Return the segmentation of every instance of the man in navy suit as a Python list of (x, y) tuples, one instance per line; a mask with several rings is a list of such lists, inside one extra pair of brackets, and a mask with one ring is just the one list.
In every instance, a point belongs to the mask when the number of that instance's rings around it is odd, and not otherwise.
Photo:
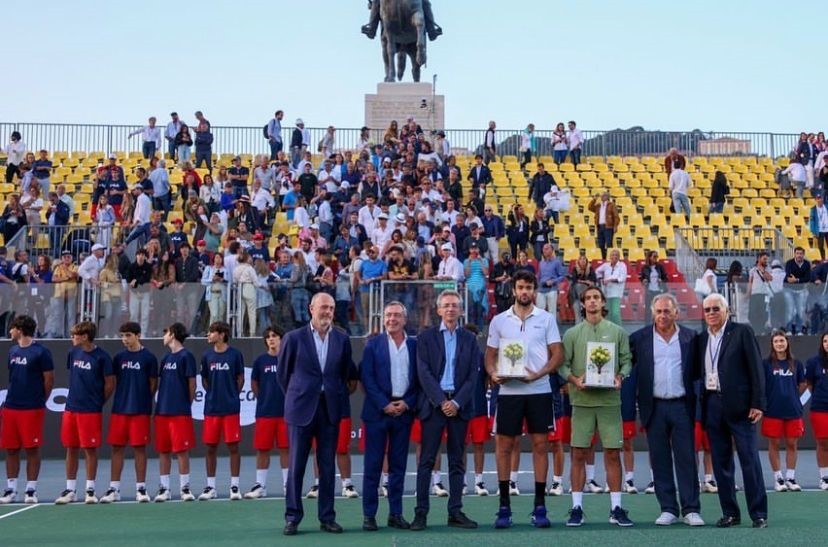
[(408, 454), (408, 442), (419, 392), (416, 371), (416, 341), (406, 336), (407, 309), (400, 301), (393, 301), (386, 304), (383, 314), (385, 333), (372, 338), (366, 344), (360, 368), (362, 382), (366, 395), (361, 416), (365, 429), (365, 444), (363, 512), (364, 516), (363, 529), (369, 531), (377, 531), (376, 515), (378, 507), (378, 488), (387, 446), (389, 472), (388, 485), (389, 515), (387, 523), (390, 528), (407, 529), (411, 527), (402, 515), (402, 499)]
[(484, 184), (489, 184), (492, 180), (491, 170), (485, 165), (483, 163), (483, 156), (478, 153), (475, 157), (475, 165), (471, 168), (467, 179), (472, 182), (472, 189), (477, 189), (481, 183)]
[(462, 511), (462, 491), (465, 472), (465, 442), (469, 421), (473, 412), (472, 400), (482, 354), (476, 339), (472, 333), (460, 327), (458, 321), (462, 308), (462, 301), (459, 293), (453, 290), (444, 290), (437, 299), (437, 311), (442, 320), (439, 326), (427, 329), (417, 337), (417, 370), (421, 391), (418, 403), (418, 414), (422, 427), (421, 451), (417, 474), (415, 518), (411, 524), (411, 530), (424, 530), (427, 525), (431, 474), (440, 445), (443, 431), (447, 430), (447, 453), (449, 468), (450, 494), (448, 504), (448, 526), (463, 528), (477, 528), (477, 523), (468, 518)]
[(349, 336), (342, 331), (332, 327), (335, 302), (329, 294), (320, 292), (313, 297), (310, 304), (311, 321), (306, 327), (289, 332), (284, 338), (279, 357), (278, 380), (285, 394), (285, 420), (288, 426), (289, 446), (289, 466), (286, 490), (284, 535), (295, 535), (304, 514), (301, 500), (304, 476), (312, 442), (316, 439), (316, 455), (319, 469), (320, 485), (318, 497), (318, 513), (321, 530), (332, 533), (342, 533), (342, 527), (335, 521), (334, 500), (335, 468), (335, 454), (343, 402), (341, 398), (347, 396), (346, 383), (349, 369), (353, 366)]
[(758, 451), (756, 425), (761, 419), (766, 407), (765, 378), (760, 351), (754, 333), (749, 326), (729, 320), (728, 303), (722, 295), (714, 293), (703, 300), (704, 318), (708, 328), (698, 336), (695, 368), (697, 376), (702, 378), (702, 423), (710, 439), (714, 472), (718, 485), (718, 494), (723, 516), (717, 523), (717, 527), (726, 528), (741, 524), (740, 509), (737, 502), (734, 477), (733, 445), (738, 454), (743, 476), (748, 509), (754, 528), (767, 528), (767, 498)]
[[(680, 514), (684, 516), (684, 522), (691, 526), (704, 526), (704, 521), (700, 518), (699, 488), (694, 440), (695, 399), (693, 385), (693, 374), (696, 333), (691, 329), (677, 325), (678, 302), (671, 293), (656, 295), (650, 305), (655, 324), (645, 326), (631, 335), (630, 344), (636, 381), (637, 397), (640, 420), (646, 431), (656, 495), (661, 509), (656, 525), (666, 526), (678, 522)], [(674, 464), (681, 504), (681, 513), (676, 497), (676, 483), (674, 479)]]

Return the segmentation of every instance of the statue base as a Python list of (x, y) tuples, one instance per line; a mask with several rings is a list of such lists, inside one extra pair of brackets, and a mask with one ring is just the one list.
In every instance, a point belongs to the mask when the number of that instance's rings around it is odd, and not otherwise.
[(394, 83), (377, 83), (377, 94), (365, 94), (365, 125), (372, 130), (372, 134), (378, 133), (377, 138), (381, 138), (392, 120), (396, 120), (400, 128), (404, 124), (409, 116), (413, 116), (424, 131), (436, 131), (445, 128), (445, 98), (442, 94), (432, 96), (433, 88), (432, 83), (422, 82), (398, 82)]

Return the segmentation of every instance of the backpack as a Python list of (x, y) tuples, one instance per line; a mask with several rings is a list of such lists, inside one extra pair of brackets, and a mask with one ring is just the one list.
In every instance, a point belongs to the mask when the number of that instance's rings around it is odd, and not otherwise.
[(264, 138), (268, 140), (270, 139), (269, 132), (269, 128), (270, 122), (269, 122), (263, 126), (263, 134)]

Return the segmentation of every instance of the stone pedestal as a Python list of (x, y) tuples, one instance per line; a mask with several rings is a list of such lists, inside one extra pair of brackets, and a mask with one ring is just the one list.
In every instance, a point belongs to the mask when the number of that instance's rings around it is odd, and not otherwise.
[(445, 97), (441, 95), (432, 96), (433, 87), (431, 83), (421, 82), (400, 82), (396, 83), (377, 83), (377, 94), (365, 94), (365, 125), (374, 131), (379, 131), (381, 135), (388, 127), (392, 120), (396, 120), (400, 127), (404, 124), (409, 116), (414, 116), (418, 124), (426, 131), (445, 129)]

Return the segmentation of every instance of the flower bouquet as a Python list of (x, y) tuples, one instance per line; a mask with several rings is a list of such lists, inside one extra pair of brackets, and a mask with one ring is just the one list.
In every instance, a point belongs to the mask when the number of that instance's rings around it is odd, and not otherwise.
[(510, 339), (502, 339), (500, 343), (498, 365), (497, 372), (498, 376), (505, 378), (523, 378), (527, 376), (525, 365), (526, 365), (526, 348), (524, 342), (520, 340)]
[(615, 344), (604, 342), (588, 342), (586, 354), (586, 371), (584, 383), (587, 387), (608, 388), (615, 388)]

